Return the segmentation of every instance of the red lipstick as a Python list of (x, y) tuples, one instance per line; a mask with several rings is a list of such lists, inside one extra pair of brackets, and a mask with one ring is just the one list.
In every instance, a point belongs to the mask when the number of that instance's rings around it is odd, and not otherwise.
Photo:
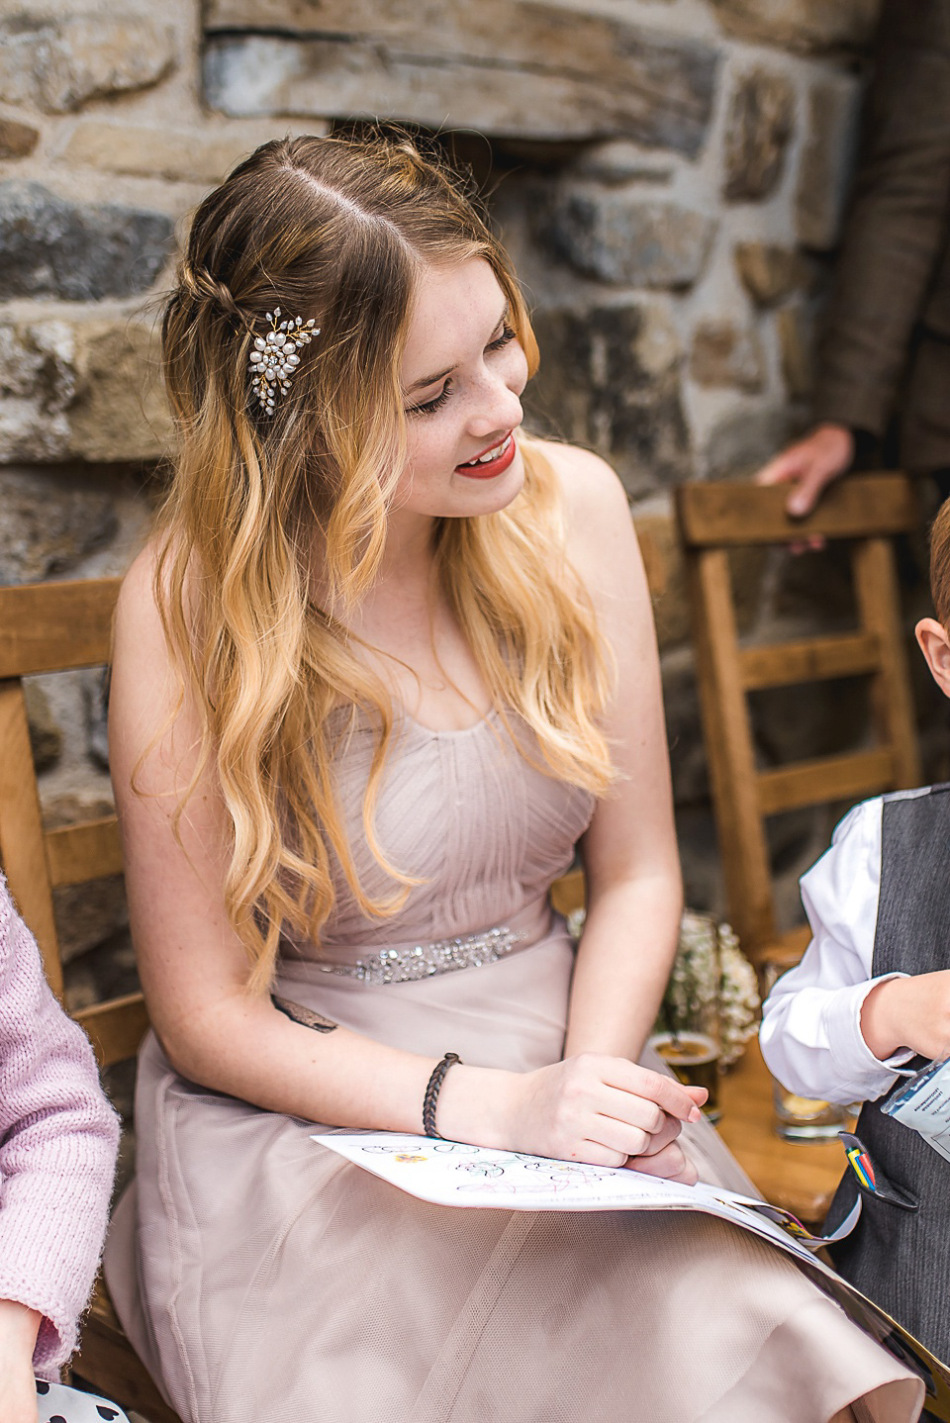
[(455, 467), (455, 473), (468, 478), (483, 479), (492, 478), (504, 472), (513, 463), (517, 448), (512, 432), (496, 446), (489, 447), (489, 450), (496, 449), (497, 453), (490, 459), (477, 463), (468, 462)]

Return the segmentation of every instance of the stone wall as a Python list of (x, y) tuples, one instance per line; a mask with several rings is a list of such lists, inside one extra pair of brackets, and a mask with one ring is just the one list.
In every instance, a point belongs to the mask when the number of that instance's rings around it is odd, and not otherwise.
[[(156, 374), (155, 301), (169, 278), (177, 233), (191, 208), (231, 165), (265, 138), (376, 113), (444, 132), (489, 180), (495, 216), (520, 266), (534, 311), (544, 362), (528, 404), (535, 424), (596, 448), (617, 466), (630, 496), (655, 584), (680, 825), (690, 898), (697, 908), (721, 905), (683, 591), (670, 518), (670, 488), (685, 478), (747, 473), (806, 423), (813, 321), (826, 285), (853, 153), (863, 57), (875, 17), (875, 0), (486, 0), (462, 7), (412, 0), (169, 0), (4, 0), (0, 12), (0, 583), (122, 570), (143, 535), (171, 432)], [(109, 796), (98, 681), (92, 674), (34, 686), (32, 707), (45, 806), (52, 819), (93, 810)], [(840, 572), (830, 556), (803, 564), (779, 555), (748, 560), (738, 569), (746, 625), (763, 627), (839, 607)], [(814, 699), (806, 710), (776, 695), (756, 712), (763, 759), (831, 749), (863, 717), (856, 699)], [(88, 914), (72, 903), (62, 916), (77, 955), (121, 922), (122, 907), (110, 890)], [(821, 848), (828, 826), (804, 815), (776, 833), (787, 881)]]

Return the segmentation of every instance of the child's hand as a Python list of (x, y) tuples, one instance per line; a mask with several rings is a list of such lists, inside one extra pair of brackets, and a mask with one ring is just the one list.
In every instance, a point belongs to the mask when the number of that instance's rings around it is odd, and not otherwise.
[(41, 1319), (39, 1314), (14, 1301), (0, 1300), (0, 1423), (37, 1423), (37, 1401), (32, 1364), (33, 1353)]
[(929, 1059), (940, 1060), (950, 1057), (950, 969), (910, 977), (890, 979), (874, 987), (864, 1001), (861, 1016), (861, 1030), (868, 1047), (882, 1062), (902, 1049), (908, 1049)]

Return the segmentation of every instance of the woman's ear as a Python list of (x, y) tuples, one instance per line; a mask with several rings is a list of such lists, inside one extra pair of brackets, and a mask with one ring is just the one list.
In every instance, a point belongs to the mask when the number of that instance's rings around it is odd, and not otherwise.
[(927, 617), (918, 622), (915, 628), (915, 636), (932, 675), (939, 688), (946, 697), (950, 698), (950, 638), (946, 629), (937, 620)]

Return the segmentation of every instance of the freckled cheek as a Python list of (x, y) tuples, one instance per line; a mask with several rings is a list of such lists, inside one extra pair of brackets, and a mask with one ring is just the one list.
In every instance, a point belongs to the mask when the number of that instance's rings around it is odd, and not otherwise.
[(423, 434), (414, 438), (410, 435), (407, 452), (407, 461), (400, 482), (410, 479), (423, 480), (433, 470), (443, 470), (447, 465), (454, 465), (455, 461), (454, 456), (457, 449), (457, 441), (444, 437), (440, 438), (432, 431), (427, 437)]

